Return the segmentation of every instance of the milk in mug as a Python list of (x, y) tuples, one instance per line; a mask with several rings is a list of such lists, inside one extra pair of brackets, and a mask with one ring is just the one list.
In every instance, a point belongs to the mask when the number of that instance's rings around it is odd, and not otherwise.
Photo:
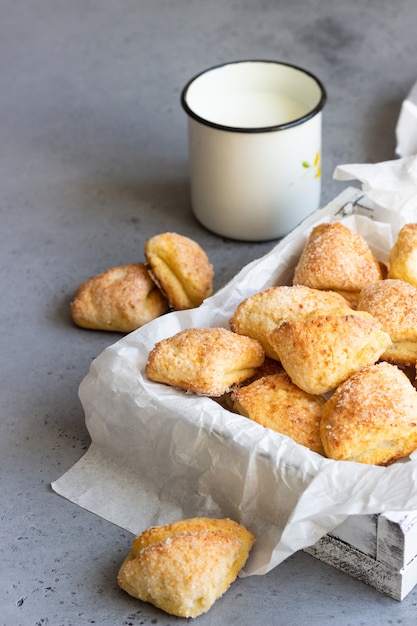
[(226, 95), (219, 97), (214, 96), (205, 102), (205, 106), (201, 108), (200, 114), (212, 123), (235, 128), (262, 128), (287, 124), (303, 117), (309, 110), (308, 106), (290, 97), (284, 95), (259, 92), (260, 93), (242, 93)]

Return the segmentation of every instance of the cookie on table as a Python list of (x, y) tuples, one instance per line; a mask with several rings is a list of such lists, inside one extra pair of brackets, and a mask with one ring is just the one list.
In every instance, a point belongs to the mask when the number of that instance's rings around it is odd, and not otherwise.
[(135, 263), (112, 268), (83, 282), (78, 289), (71, 305), (71, 313), (74, 323), (81, 328), (127, 333), (135, 330), (152, 320), (166, 313), (169, 309), (168, 302), (152, 279), (143, 263)]
[(173, 310), (181, 310), (198, 307), (212, 293), (213, 289), (214, 270), (205, 252), (197, 242), (185, 236), (172, 232), (167, 232), (153, 236), (145, 242), (145, 254), (147, 267), (153, 279), (164, 294)]
[(134, 597), (152, 604), (170, 614), (181, 617), (196, 617), (207, 612), (235, 580), (246, 561), (254, 542), (254, 535), (241, 525), (229, 519), (215, 519), (199, 517), (183, 520), (162, 526), (151, 527), (133, 540), (130, 553), (124, 561), (118, 573), (118, 586)]

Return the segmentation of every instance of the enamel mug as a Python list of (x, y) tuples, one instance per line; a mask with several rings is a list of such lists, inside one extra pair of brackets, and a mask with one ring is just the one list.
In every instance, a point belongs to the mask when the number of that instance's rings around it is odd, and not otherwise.
[(319, 79), (306, 70), (291, 64), (273, 61), (236, 61), (214, 67), (200, 73), (188, 82), (181, 93), (181, 103), (188, 117), (190, 188), (192, 209), (198, 221), (209, 230), (224, 237), (247, 241), (259, 241), (279, 238), (285, 235), (320, 206), (321, 180), (321, 136), (322, 110), (326, 101), (325, 89)]

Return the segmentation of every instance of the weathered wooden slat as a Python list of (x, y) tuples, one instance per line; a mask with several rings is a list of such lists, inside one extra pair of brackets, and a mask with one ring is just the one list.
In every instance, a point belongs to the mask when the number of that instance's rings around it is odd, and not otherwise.
[(417, 583), (417, 558), (405, 568), (399, 571), (393, 570), (348, 544), (333, 536), (326, 535), (314, 545), (303, 550), (307, 553), (356, 579), (373, 587), (378, 591), (398, 601), (403, 600)]
[(389, 512), (382, 514), (378, 517), (377, 540), (377, 552), (376, 557), (378, 561), (397, 571), (408, 566), (417, 557), (417, 511), (410, 512)]
[(347, 518), (348, 519), (328, 534), (341, 540), (371, 557), (377, 559), (377, 545), (378, 513), (371, 515), (354, 515)]

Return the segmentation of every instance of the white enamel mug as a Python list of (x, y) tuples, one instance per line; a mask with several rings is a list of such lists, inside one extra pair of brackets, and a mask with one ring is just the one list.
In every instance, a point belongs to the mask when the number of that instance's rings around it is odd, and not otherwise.
[(250, 60), (233, 62), (207, 69), (190, 80), (181, 92), (181, 103), (188, 118), (191, 205), (196, 218), (206, 228), (224, 237), (248, 241), (260, 241), (278, 238), (285, 235), (320, 206), (321, 180), (321, 117), (326, 98), (325, 88), (315, 76), (302, 68), (282, 62)]

